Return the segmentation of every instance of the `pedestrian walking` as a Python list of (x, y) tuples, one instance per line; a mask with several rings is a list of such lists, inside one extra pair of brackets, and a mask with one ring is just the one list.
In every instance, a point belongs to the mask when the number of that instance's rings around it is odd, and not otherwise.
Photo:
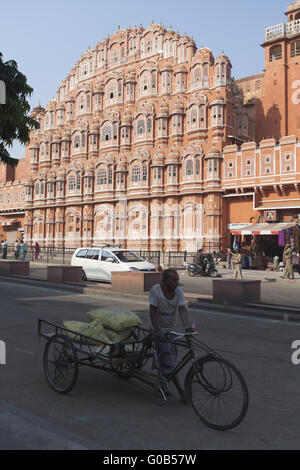
[(300, 272), (299, 257), (299, 252), (298, 254), (295, 250), (292, 255), (292, 262), (293, 272), (296, 271), (297, 271), (300, 276)]
[(7, 242), (5, 239), (2, 243), (2, 259), (7, 259)]
[(242, 272), (242, 256), (239, 250), (237, 250), (235, 254), (233, 256), (232, 260), (234, 271), (234, 279), (237, 279), (238, 276), (241, 279), (243, 279)]
[(35, 245), (35, 259), (37, 260), (39, 255), (40, 249), (38, 242), (36, 242)]
[(294, 279), (294, 274), (292, 264), (292, 250), (290, 244), (286, 244), (283, 255), (283, 259), (284, 265), (285, 266), (283, 276), (282, 278), (285, 279), (287, 278)]
[(25, 242), (22, 242), (20, 246), (20, 258), (23, 262), (24, 261), (27, 253), (27, 247)]
[(231, 264), (232, 258), (232, 253), (230, 248), (227, 248), (227, 269), (230, 270), (232, 269), (232, 262)]
[(14, 253), (14, 255), (16, 260), (19, 259), (19, 244), (17, 239), (15, 242)]

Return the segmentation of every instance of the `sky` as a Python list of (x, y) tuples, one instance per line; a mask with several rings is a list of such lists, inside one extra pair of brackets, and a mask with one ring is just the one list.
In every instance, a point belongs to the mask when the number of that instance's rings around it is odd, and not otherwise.
[[(93, 48), (100, 40), (117, 31), (119, 24), (122, 29), (141, 24), (145, 27), (151, 24), (152, 20), (156, 23), (162, 22), (168, 29), (171, 24), (173, 30), (193, 37), (198, 48), (205, 46), (210, 48), (216, 58), (222, 51), (229, 56), (233, 67), (233, 77), (238, 78), (262, 72), (264, 65), (264, 51), (260, 46), (264, 41), (264, 32), (266, 27), (278, 24), (286, 20), (284, 13), (291, 0), (215, 0), (211, 1), (197, 0), (116, 0), (112, 1), (94, 0), (16, 0), (12, 1), (0, 0), (0, 50), (5, 61), (13, 59), (17, 62), (19, 70), (26, 75), (28, 84), (35, 90), (28, 102), (33, 108), (40, 103), (44, 108), (49, 100), (56, 96), (57, 88), (83, 53), (88, 49), (89, 45)], [(9, 151), (12, 157), (21, 158), (25, 156), (25, 148), (16, 143)]]

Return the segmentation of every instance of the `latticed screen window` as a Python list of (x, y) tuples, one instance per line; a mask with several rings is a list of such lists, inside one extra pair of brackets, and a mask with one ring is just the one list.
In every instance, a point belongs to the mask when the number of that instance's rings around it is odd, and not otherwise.
[(74, 190), (75, 188), (75, 178), (73, 175), (69, 177), (69, 179), (68, 186), (69, 190)]
[(193, 173), (193, 161), (190, 159), (186, 161), (186, 173), (187, 177), (188, 175), (192, 175)]
[(161, 179), (162, 171), (161, 173), (161, 168), (154, 168), (154, 173), (153, 175), (154, 179)]
[(39, 184), (37, 183), (35, 187), (35, 194), (38, 195), (39, 193)]
[(112, 167), (109, 167), (108, 172), (108, 184), (111, 185), (113, 181), (113, 176)]
[(153, 119), (149, 118), (147, 120), (147, 131), (148, 133), (152, 132), (152, 120)]
[(98, 172), (97, 177), (97, 184), (99, 185), (103, 185), (107, 183), (107, 178), (106, 171), (103, 169), (102, 169)]
[(200, 175), (200, 161), (198, 157), (195, 161), (195, 169), (196, 175)]
[(118, 82), (118, 97), (121, 97), (122, 95), (122, 82), (120, 79)]
[(81, 188), (81, 178), (80, 174), (77, 174), (76, 183), (76, 188), (79, 189)]
[(103, 128), (102, 135), (102, 139), (103, 141), (107, 141), (111, 140), (112, 135), (111, 131), (111, 127), (110, 126), (106, 126)]
[(145, 124), (144, 120), (139, 120), (137, 124), (137, 128), (138, 134), (144, 134), (145, 132)]
[(80, 146), (80, 138), (77, 134), (77, 136), (75, 136), (74, 141), (74, 148), (79, 148)]
[(151, 75), (151, 85), (152, 89), (155, 89), (156, 87), (156, 72), (152, 72)]
[(177, 169), (176, 165), (169, 165), (168, 170), (168, 176), (169, 178), (176, 177), (177, 175)]
[(113, 127), (113, 139), (116, 140), (117, 140), (118, 129), (116, 124), (114, 124)]

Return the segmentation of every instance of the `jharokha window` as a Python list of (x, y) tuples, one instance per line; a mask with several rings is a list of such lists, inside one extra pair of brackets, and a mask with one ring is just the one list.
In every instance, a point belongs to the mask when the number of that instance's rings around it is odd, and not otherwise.
[(105, 169), (102, 169), (98, 171), (97, 176), (97, 185), (105, 185), (107, 182), (107, 175)]
[(70, 191), (75, 189), (75, 175), (74, 177), (73, 175), (69, 177), (68, 184), (68, 188)]
[(291, 57), (300, 56), (300, 40), (297, 41), (291, 44)]
[(193, 161), (190, 159), (186, 161), (186, 175), (188, 176), (193, 174)]
[(132, 182), (136, 182), (140, 181), (141, 177), (141, 171), (139, 166), (134, 166), (132, 170)]

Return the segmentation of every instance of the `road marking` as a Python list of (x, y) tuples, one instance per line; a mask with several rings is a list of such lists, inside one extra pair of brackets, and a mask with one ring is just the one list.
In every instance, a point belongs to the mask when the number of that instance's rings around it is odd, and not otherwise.
[(20, 351), (30, 355), (34, 355), (33, 356), (36, 354), (30, 351), (28, 351), (24, 349), (20, 348), (16, 348), (17, 351)]

